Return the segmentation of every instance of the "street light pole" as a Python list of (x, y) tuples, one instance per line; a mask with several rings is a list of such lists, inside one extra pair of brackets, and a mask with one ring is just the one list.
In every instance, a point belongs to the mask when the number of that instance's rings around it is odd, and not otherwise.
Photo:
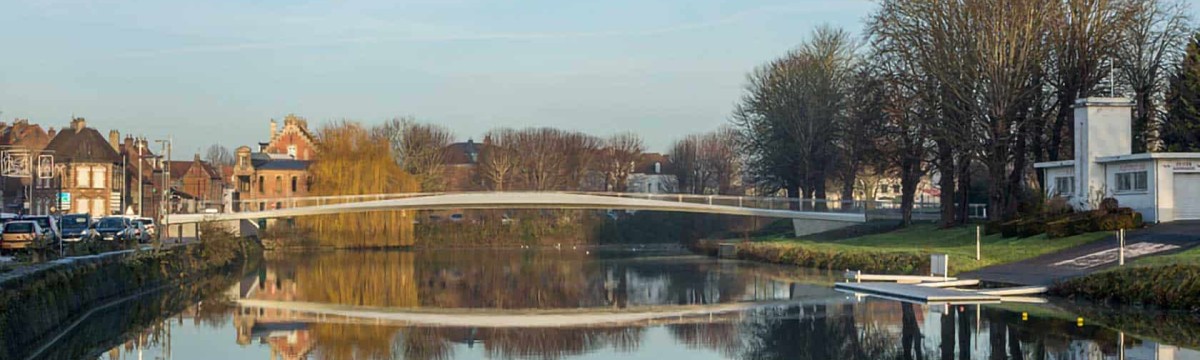
[(164, 187), (162, 195), (162, 219), (161, 224), (164, 225), (163, 231), (158, 234), (160, 245), (161, 247), (161, 239), (163, 234), (169, 232), (169, 227), (165, 224), (169, 223), (171, 183), (170, 182), (170, 167), (172, 147), (172, 140), (170, 137), (165, 140), (156, 140), (157, 143), (160, 143), (165, 154), (165, 160), (162, 165), (164, 169), (163, 174), (164, 179), (163, 182)]

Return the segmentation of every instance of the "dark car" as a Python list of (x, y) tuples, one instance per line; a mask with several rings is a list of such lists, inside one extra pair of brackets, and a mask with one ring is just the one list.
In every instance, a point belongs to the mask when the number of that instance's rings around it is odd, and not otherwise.
[(93, 222), (89, 214), (68, 214), (61, 217), (59, 227), (63, 241), (67, 242), (90, 241), (95, 239), (96, 235), (96, 231), (92, 228)]
[(104, 217), (95, 224), (95, 231), (99, 239), (107, 241), (118, 240), (127, 240), (136, 238), (134, 234), (136, 227), (129, 218), (123, 217)]

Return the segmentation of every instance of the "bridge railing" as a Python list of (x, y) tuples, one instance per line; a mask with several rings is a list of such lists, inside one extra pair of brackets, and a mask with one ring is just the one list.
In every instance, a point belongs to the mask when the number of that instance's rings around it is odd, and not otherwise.
[[(869, 219), (899, 219), (901, 215), (901, 207), (898, 202), (888, 201), (872, 201), (856, 200), (852, 201), (774, 197), (765, 197), (721, 195), (646, 193), (587, 192), (540, 192), (627, 198), (660, 201), (775, 210), (840, 213), (857, 213), (866, 214)], [(477, 193), (484, 194), (494, 192), (456, 192), (450, 193), (432, 192), (430, 193), (409, 193), (298, 197), (288, 197), (242, 200), (236, 201), (233, 205), (233, 212), (242, 212), (366, 202), (402, 199), (428, 196)], [(939, 203), (915, 203), (913, 213), (915, 219), (936, 219), (939, 215)]]

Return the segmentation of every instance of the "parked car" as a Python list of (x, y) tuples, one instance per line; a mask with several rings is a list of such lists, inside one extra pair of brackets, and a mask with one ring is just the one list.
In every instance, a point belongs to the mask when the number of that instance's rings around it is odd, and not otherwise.
[(53, 241), (57, 241), (62, 239), (62, 233), (57, 225), (58, 221), (51, 216), (45, 215), (26, 215), (21, 217), (21, 220), (33, 221), (37, 223), (48, 236), (50, 236)]
[(133, 224), (141, 224), (145, 228), (145, 232), (148, 237), (152, 238), (156, 236), (157, 232), (155, 222), (152, 218), (144, 217), (137, 217), (132, 219)]
[(118, 216), (103, 217), (95, 224), (95, 229), (99, 239), (107, 241), (119, 240), (118, 241), (138, 239), (140, 241), (140, 236), (136, 232), (138, 228), (130, 218)]
[(6, 252), (26, 249), (32, 243), (36, 240), (47, 236), (47, 232), (40, 227), (37, 222), (33, 221), (18, 220), (9, 222), (3, 225), (3, 233), (0, 237), (0, 251)]
[(96, 231), (93, 227), (94, 222), (89, 214), (69, 214), (61, 217), (59, 227), (62, 235), (61, 237), (64, 242), (68, 242), (91, 241), (96, 239), (97, 235)]

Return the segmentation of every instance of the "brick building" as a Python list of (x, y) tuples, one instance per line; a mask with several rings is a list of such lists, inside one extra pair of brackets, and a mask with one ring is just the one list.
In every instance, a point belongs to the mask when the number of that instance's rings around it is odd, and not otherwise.
[(71, 120), (70, 127), (58, 132), (45, 148), (53, 152), (58, 165), (58, 183), (40, 187), (39, 193), (66, 193), (61, 199), (61, 211), (73, 213), (88, 213), (95, 217), (118, 213), (121, 199), (121, 181), (113, 181), (115, 176), (119, 179), (121, 156), (99, 132), (86, 126), (86, 122), (82, 117)]
[(314, 138), (307, 128), (307, 120), (289, 113), (284, 119), (282, 128), (278, 128), (278, 124), (273, 118), (270, 123), (270, 140), (264, 146), (261, 152), (272, 155), (286, 155), (295, 160), (311, 161), (316, 154), (316, 147), (314, 143)]
[(189, 200), (183, 202), (181, 212), (198, 212), (209, 208), (218, 209), (222, 208), (223, 191), (226, 185), (220, 172), (208, 163), (202, 160), (197, 153), (191, 161), (169, 161), (172, 191)]
[[(55, 135), (52, 128), (48, 133), (39, 125), (30, 123), (27, 119), (16, 119), (11, 125), (0, 122), (0, 147), (7, 149), (17, 149), (30, 151), (36, 160), (36, 155), (45, 149), (51, 138)], [(41, 210), (32, 212), (43, 213), (53, 207), (50, 199), (43, 199), (27, 193), (34, 181), (32, 178), (0, 178), (0, 193), (2, 193), (4, 212), (21, 212), (29, 201), (29, 197), (35, 198), (32, 206)], [(44, 180), (40, 185), (48, 186)]]
[(283, 128), (279, 128), (276, 122), (272, 119), (270, 130), (270, 142), (260, 144), (259, 152), (255, 152), (248, 146), (239, 147), (236, 151), (236, 161), (231, 170), (230, 182), (233, 186), (232, 202), (234, 211), (279, 209), (287, 206), (286, 198), (308, 196), (313, 181), (308, 169), (317, 152), (314, 138), (307, 128), (307, 121), (294, 115), (288, 115), (284, 120)]

